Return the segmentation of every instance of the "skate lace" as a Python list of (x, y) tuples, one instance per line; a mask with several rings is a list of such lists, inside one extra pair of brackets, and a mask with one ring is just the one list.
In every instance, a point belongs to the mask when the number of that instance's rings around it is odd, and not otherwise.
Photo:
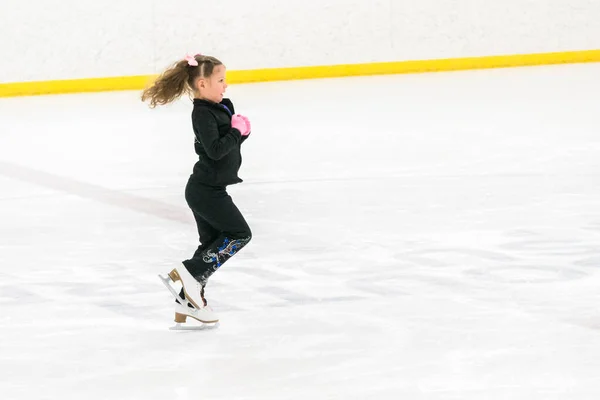
[(204, 308), (204, 299), (202, 294), (202, 290), (203, 288), (201, 283), (200, 282), (196, 282), (196, 289), (201, 301), (201, 303), (197, 305), (201, 308), (200, 309)]

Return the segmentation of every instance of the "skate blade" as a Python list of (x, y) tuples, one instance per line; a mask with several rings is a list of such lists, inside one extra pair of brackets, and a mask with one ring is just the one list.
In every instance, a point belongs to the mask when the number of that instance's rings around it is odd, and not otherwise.
[(221, 323), (217, 322), (215, 323), (203, 323), (199, 325), (191, 325), (187, 324), (177, 323), (173, 326), (169, 328), (169, 330), (176, 331), (197, 331), (210, 330), (218, 328), (220, 324)]
[(158, 276), (163, 283), (172, 294), (175, 298), (177, 300), (181, 303), (186, 303), (183, 305), (188, 306), (194, 306), (186, 299), (182, 299), (179, 295), (179, 293), (170, 285), (171, 278), (167, 276), (168, 277), (163, 277), (163, 276), (159, 274)]

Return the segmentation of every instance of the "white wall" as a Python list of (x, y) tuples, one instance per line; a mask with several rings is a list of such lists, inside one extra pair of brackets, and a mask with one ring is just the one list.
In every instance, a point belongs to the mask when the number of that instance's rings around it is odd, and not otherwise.
[(232, 69), (370, 62), (587, 49), (600, 49), (600, 0), (287, 0), (283, 1), (265, 0), (144, 0), (0, 0), (0, 82), (5, 82), (148, 74), (157, 72), (189, 51), (199, 51), (219, 57)]

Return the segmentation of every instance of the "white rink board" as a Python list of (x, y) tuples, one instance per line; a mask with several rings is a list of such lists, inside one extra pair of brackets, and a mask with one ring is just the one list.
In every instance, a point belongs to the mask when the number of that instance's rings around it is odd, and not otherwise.
[(267, 0), (227, 0), (200, 3), (196, 0), (150, 1), (145, 2), (112, 0), (97, 1), (93, 0), (3, 0), (0, 10), (0, 37), (11, 40), (0, 40), (0, 82), (12, 82), (155, 74), (189, 52), (201, 52), (219, 57), (231, 70), (362, 63), (600, 49), (600, 2), (593, 0), (294, 0), (278, 2)]

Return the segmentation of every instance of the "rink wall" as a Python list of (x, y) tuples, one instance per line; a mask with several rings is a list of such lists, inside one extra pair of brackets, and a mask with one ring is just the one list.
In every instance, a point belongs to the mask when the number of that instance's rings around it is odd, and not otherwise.
[(389, 0), (289, 0), (278, 2), (267, 0), (222, 0), (218, 2), (187, 0), (137, 2), (116, 0), (30, 0), (2, 0), (0, 26), (0, 96), (130, 89), (140, 89), (164, 68), (190, 51), (216, 55), (228, 65), (230, 83), (378, 74), (384, 74), (600, 61), (600, 0)]

